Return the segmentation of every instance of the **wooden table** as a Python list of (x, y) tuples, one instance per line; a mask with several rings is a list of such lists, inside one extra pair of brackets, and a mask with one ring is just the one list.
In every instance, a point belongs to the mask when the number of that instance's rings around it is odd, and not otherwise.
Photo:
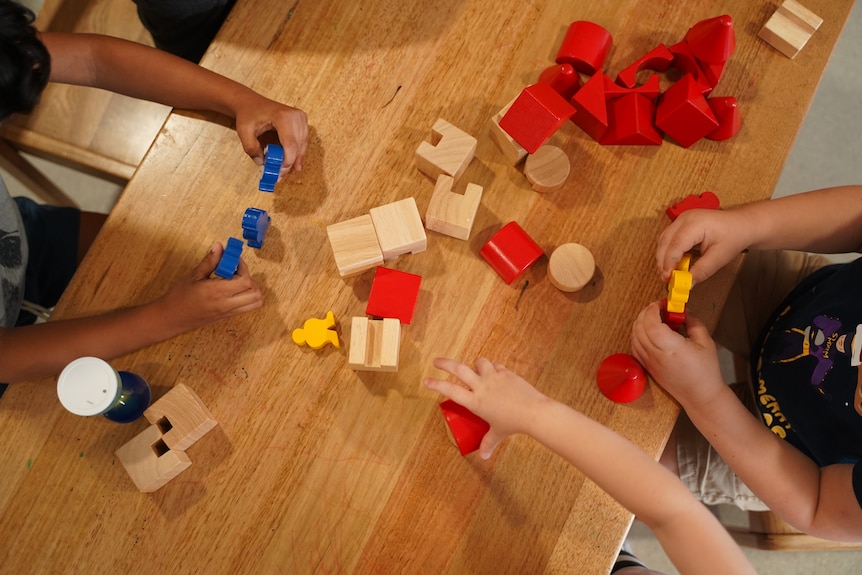
[[(436, 355), (472, 360), (483, 355), (503, 362), (545, 391), (631, 438), (651, 454), (659, 455), (677, 413), (676, 404), (654, 384), (633, 404), (616, 406), (598, 393), (594, 374), (604, 356), (629, 350), (629, 326), (640, 309), (664, 292), (653, 263), (655, 240), (667, 223), (664, 207), (688, 194), (714, 190), (726, 206), (769, 197), (852, 1), (814, 0), (806, 4), (826, 21), (797, 58), (791, 61), (755, 37), (776, 6), (744, 0), (690, 3), (651, 0), (616, 2), (446, 0), (414, 6), (383, 2), (239, 2), (203, 64), (308, 112), (312, 132), (304, 172), (291, 174), (271, 196), (257, 191), (258, 168), (244, 155), (231, 127), (174, 112), (133, 179), (54, 315), (58, 319), (149, 301), (193, 267), (212, 241), (240, 235), (241, 215), (248, 205), (268, 210), (274, 219), (263, 249), (244, 255), (266, 295), (265, 308), (113, 361), (113, 366), (146, 376), (158, 397), (179, 381), (195, 389), (221, 424), (188, 450), (193, 466), (154, 495), (137, 492), (113, 452), (145, 427), (142, 421), (123, 426), (66, 413), (56, 401), (52, 379), (15, 387), (0, 401), (2, 546), (0, 568), (3, 573), (606, 573), (632, 517), (571, 467), (527, 437), (510, 438), (490, 461), (460, 456), (447, 439), (436, 396), (420, 386)], [(532, 191), (520, 170), (508, 165), (487, 135), (487, 120), (551, 62), (568, 22), (589, 19), (611, 30), (616, 42), (607, 68), (614, 73), (659, 43), (677, 43), (694, 22), (723, 13), (734, 16), (738, 44), (715, 95), (736, 95), (745, 117), (742, 131), (729, 142), (701, 141), (686, 150), (667, 140), (661, 147), (602, 147), (570, 124), (553, 138), (572, 159), (573, 172), (564, 188), (544, 196)], [(398, 373), (354, 372), (347, 368), (346, 348), (313, 351), (295, 346), (288, 335), (306, 319), (334, 310), (346, 342), (351, 316), (363, 316), (373, 273), (344, 280), (338, 276), (325, 234), (326, 225), (367, 213), (370, 208), (413, 195), (423, 214), (434, 184), (414, 168), (414, 151), (439, 116), (479, 137), (478, 152), (461, 183), (478, 182), (486, 190), (471, 239), (465, 242), (429, 232), (428, 251), (389, 262), (392, 267), (424, 276), (416, 317), (404, 332)], [(596, 282), (569, 296), (550, 286), (545, 258), (509, 287), (476, 254), (492, 232), (516, 219), (546, 251), (572, 240), (590, 248), (598, 264)], [(691, 311), (713, 326), (733, 276), (728, 271), (697, 287)]]

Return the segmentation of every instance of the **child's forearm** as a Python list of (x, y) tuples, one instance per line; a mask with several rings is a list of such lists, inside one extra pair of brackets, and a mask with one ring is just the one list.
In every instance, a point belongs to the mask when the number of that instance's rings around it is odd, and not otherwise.
[(100, 35), (45, 33), (41, 37), (52, 57), (51, 81), (96, 87), (138, 98), (157, 102), (177, 108), (214, 111), (234, 118), (241, 99), (261, 98), (252, 90), (232, 80), (170, 54), (136, 43)]
[(179, 331), (161, 317), (157, 304), (148, 304), (143, 306), (126, 309), (95, 316), (55, 321), (30, 326), (0, 330), (0, 382), (13, 383), (56, 375), (70, 362), (82, 356), (94, 356), (108, 360), (177, 335)]
[(862, 185), (828, 188), (755, 203), (738, 208), (748, 218), (755, 233), (755, 239), (750, 248), (762, 250), (785, 249), (823, 253), (842, 253), (858, 251), (862, 243)]
[(753, 568), (724, 529), (707, 508), (700, 504), (676, 477), (628, 440), (597, 422), (556, 401), (547, 400), (529, 424), (528, 434), (570, 462), (653, 530), (668, 555), (682, 573), (715, 572), (738, 573), (754, 573)]

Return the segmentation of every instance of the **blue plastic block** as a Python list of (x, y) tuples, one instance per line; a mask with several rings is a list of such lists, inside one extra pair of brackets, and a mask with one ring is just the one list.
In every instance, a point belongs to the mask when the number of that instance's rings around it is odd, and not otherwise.
[(243, 238), (247, 240), (250, 247), (258, 249), (262, 247), (265, 236), (270, 224), (271, 220), (266, 211), (252, 207), (248, 207), (245, 212), (242, 220)]
[(284, 157), (284, 151), (282, 146), (274, 144), (268, 144), (264, 150), (264, 163), (259, 184), (259, 191), (273, 192), (279, 176)]
[(238, 267), (243, 247), (243, 242), (233, 237), (229, 237), (222, 256), (214, 272), (216, 275), (225, 279), (231, 279), (234, 275)]

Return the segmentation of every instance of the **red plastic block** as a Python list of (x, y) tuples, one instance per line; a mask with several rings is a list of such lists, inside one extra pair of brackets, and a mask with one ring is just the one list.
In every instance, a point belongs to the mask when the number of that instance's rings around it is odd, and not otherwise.
[(498, 125), (530, 154), (534, 153), (546, 141), (575, 113), (575, 109), (557, 92), (549, 85), (545, 83), (538, 83), (527, 87), (521, 92), (501, 119)]
[(575, 95), (571, 101), (576, 111), (571, 120), (594, 139), (599, 142), (608, 128), (608, 116), (604, 77), (604, 73), (597, 73), (591, 77)]
[(507, 224), (491, 237), (485, 245), (479, 251), (480, 255), (503, 279), (509, 285), (530, 266), (544, 254), (543, 250), (520, 226), (517, 222), (513, 221)]
[(588, 75), (592, 75), (602, 68), (605, 60), (612, 46), (612, 37), (606, 29), (592, 22), (586, 21), (574, 21), (569, 26), (562, 42), (556, 58), (557, 63), (569, 63), (578, 71)]
[(662, 300), (660, 308), (662, 321), (666, 324), (673, 330), (678, 332), (684, 324), (686, 317), (686, 312), (678, 313), (680, 312), (672, 312), (667, 309), (667, 300), (666, 298)]
[(736, 42), (732, 18), (728, 15), (723, 15), (701, 21), (690, 28), (683, 40), (689, 45), (694, 56), (702, 62), (713, 63), (724, 63), (729, 59), (735, 48)]
[(687, 148), (717, 128), (719, 124), (696, 81), (690, 74), (686, 74), (683, 78), (666, 90), (659, 102), (656, 113), (655, 125), (683, 147)]
[(644, 369), (633, 356), (621, 353), (612, 355), (604, 359), (599, 367), (597, 375), (597, 382), (600, 390), (606, 397), (617, 403), (627, 403), (633, 401), (642, 395), (646, 387), (646, 375)]
[(623, 86), (618, 83), (613, 81), (609, 76), (604, 75), (604, 83), (606, 100), (609, 100), (632, 93), (638, 93), (652, 100), (656, 100), (661, 92), (660, 84), (658, 75), (652, 74), (647, 82), (639, 86), (631, 88)]
[(478, 449), (484, 436), (491, 427), (488, 423), (467, 409), (451, 400), (447, 400), (439, 404), (452, 437), (463, 457)]
[(672, 222), (681, 214), (687, 210), (696, 209), (720, 209), (720, 200), (713, 192), (707, 191), (699, 195), (690, 195), (680, 201), (673, 204), (666, 209), (666, 214)]
[(397, 318), (404, 324), (410, 324), (412, 321), (422, 278), (420, 276), (380, 266), (376, 269), (365, 314), (379, 318)]
[(619, 73), (616, 78), (616, 82), (628, 88), (634, 88), (637, 83), (636, 76), (639, 71), (646, 70), (652, 70), (662, 72), (668, 69), (672, 64), (674, 59), (674, 55), (666, 45), (661, 44), (655, 48)]
[(741, 129), (741, 117), (739, 112), (737, 98), (732, 97), (716, 97), (708, 99), (707, 101), (719, 124), (718, 128), (706, 136), (709, 140), (727, 140), (736, 134)]
[(703, 72), (703, 75), (700, 81), (714, 88), (718, 83), (726, 66), (726, 62), (718, 63), (710, 63), (699, 61), (698, 62)]
[(668, 47), (675, 57), (672, 66), (685, 74), (690, 74), (695, 80), (700, 87), (703, 94), (708, 95), (712, 90), (717, 81), (717, 77), (715, 82), (710, 82), (702, 66), (702, 63), (694, 56), (687, 42), (683, 41)]
[(608, 102), (608, 120), (609, 127), (600, 141), (601, 145), (661, 145), (663, 136), (655, 129), (654, 120), (656, 106), (652, 100), (638, 93), (630, 93), (630, 94), (617, 98)]
[(580, 76), (571, 64), (556, 64), (543, 71), (538, 78), (538, 82), (548, 84), (565, 99), (569, 101), (581, 86)]

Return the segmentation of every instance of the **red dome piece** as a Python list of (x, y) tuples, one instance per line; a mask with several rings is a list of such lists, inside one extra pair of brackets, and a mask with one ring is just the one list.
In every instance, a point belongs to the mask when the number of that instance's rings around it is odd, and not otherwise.
[(689, 29), (684, 39), (690, 47), (693, 53), (699, 60), (710, 63), (723, 63), (729, 59), (735, 48), (735, 35), (731, 16), (723, 15), (698, 22)]
[(597, 375), (597, 383), (602, 393), (611, 400), (618, 403), (627, 403), (633, 401), (642, 395), (646, 387), (646, 375), (642, 366), (633, 356), (621, 353), (612, 355), (604, 359), (599, 367)]

